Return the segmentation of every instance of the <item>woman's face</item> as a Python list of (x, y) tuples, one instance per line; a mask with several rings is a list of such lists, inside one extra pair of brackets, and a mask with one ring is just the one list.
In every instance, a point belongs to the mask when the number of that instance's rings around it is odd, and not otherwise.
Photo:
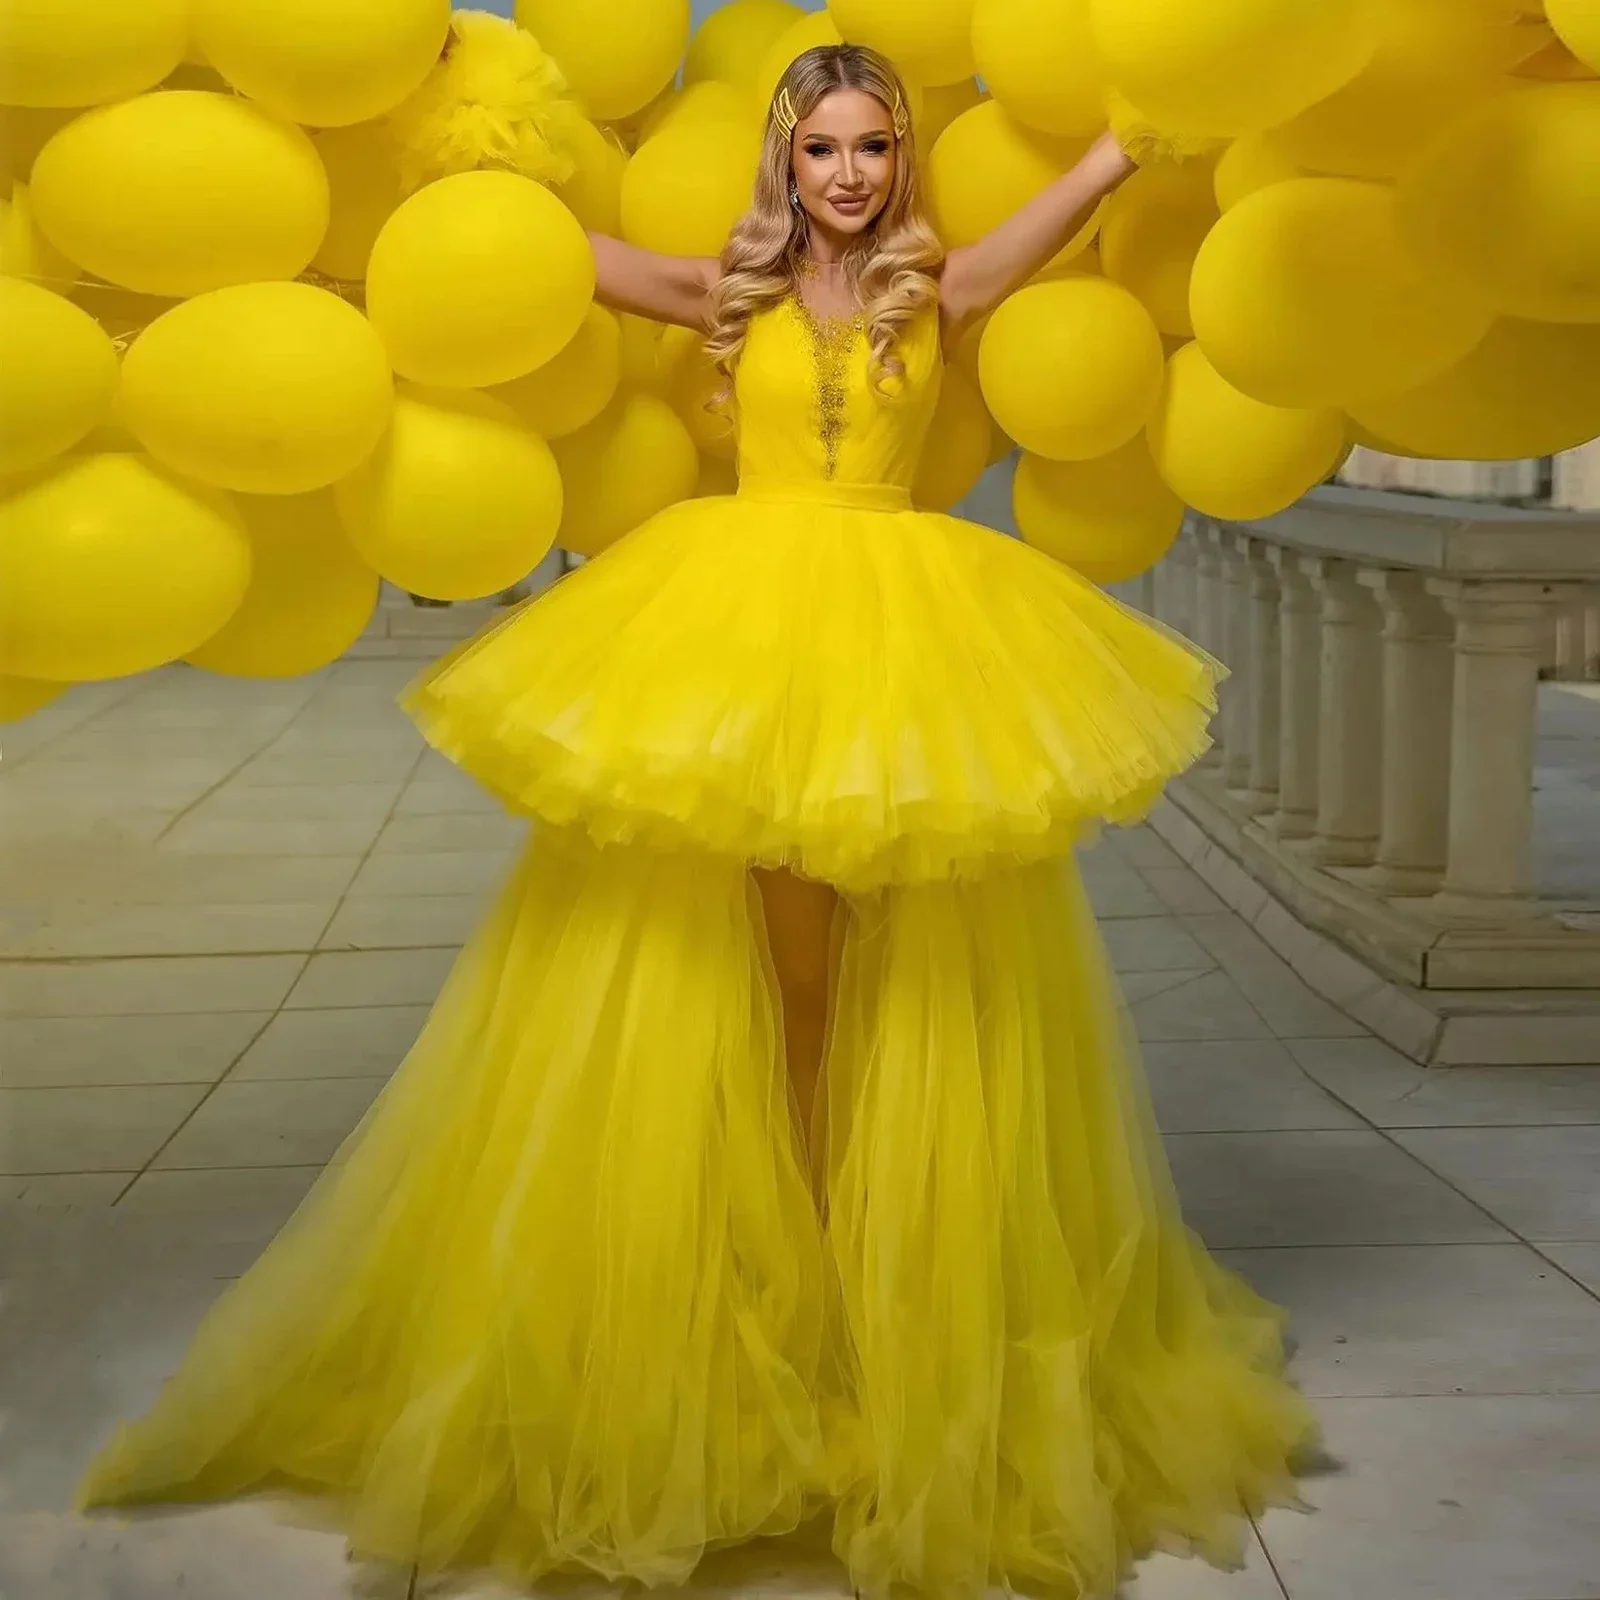
[(824, 97), (809, 116), (799, 121), (792, 142), (794, 175), (803, 209), (822, 226), (843, 234), (861, 234), (875, 222), (888, 200), (895, 173), (896, 147), (890, 110), (874, 96), (857, 89), (839, 89)]

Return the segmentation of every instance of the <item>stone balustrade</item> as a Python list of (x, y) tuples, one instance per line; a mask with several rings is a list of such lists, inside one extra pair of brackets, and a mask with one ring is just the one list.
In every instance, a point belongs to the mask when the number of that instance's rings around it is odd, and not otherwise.
[[(1591, 675), (1600, 652), (1600, 515), (1541, 506), (1514, 506), (1336, 486), (1319, 490), (1282, 515), (1244, 526), (1193, 518), (1166, 562), (1125, 591), (1125, 598), (1194, 638), (1229, 665), (1213, 756), (1174, 789), (1155, 826), (1238, 907), (1262, 913), (1305, 977), (1419, 1060), (1600, 1062), (1600, 903), (1535, 880), (1531, 858), (1539, 677)], [(1600, 854), (1600, 783), (1597, 787), (1591, 851)], [(1532, 463), (1497, 469), (1533, 481)]]
[[(1598, 442), (1553, 458), (1497, 462), (1409, 460), (1357, 448), (1341, 470), (1340, 481), (1348, 485), (1449, 498), (1600, 513), (1600, 446)], [(1551, 612), (1541, 659), (1545, 675), (1564, 680), (1600, 679), (1600, 608), (1592, 595), (1576, 597), (1569, 607)]]

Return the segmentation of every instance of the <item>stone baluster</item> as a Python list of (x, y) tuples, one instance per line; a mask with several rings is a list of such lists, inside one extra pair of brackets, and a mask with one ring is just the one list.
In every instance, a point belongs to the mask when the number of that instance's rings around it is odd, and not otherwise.
[(1600, 610), (1593, 598), (1580, 592), (1559, 608), (1556, 619), (1555, 670), (1562, 681), (1582, 681), (1592, 674), (1596, 654), (1600, 652)]
[(1156, 616), (1167, 625), (1187, 637), (1193, 637), (1194, 621), (1195, 547), (1186, 530), (1174, 544), (1165, 559), (1156, 570)]
[(1381, 821), (1382, 680), (1379, 613), (1371, 594), (1359, 584), (1351, 562), (1310, 556), (1303, 563), (1321, 599), (1320, 747), (1317, 825), (1311, 844), (1311, 857), (1325, 866), (1368, 866), (1375, 860)]
[[(1212, 655), (1219, 658), (1225, 658), (1225, 594), (1223, 574), (1223, 552), (1220, 542), (1220, 531), (1212, 524), (1203, 521), (1197, 525), (1194, 535), (1195, 559), (1195, 642)], [(1223, 716), (1219, 715), (1212, 730), (1215, 743), (1202, 760), (1202, 765), (1211, 766), (1221, 761), (1226, 732)]]
[(1283, 840), (1309, 839), (1316, 830), (1319, 788), (1321, 635), (1319, 599), (1297, 552), (1287, 546), (1270, 545), (1266, 554), (1278, 582), (1280, 713), (1279, 773), (1278, 807), (1273, 822), (1274, 832)]
[(1195, 528), (1192, 537), (1195, 559), (1195, 601), (1194, 640), (1213, 655), (1221, 656), (1223, 643), (1222, 618), (1223, 614), (1222, 551), (1213, 538), (1213, 525), (1201, 521)]
[(1245, 791), (1250, 787), (1253, 764), (1251, 714), (1252, 685), (1255, 674), (1251, 651), (1252, 635), (1251, 578), (1248, 563), (1248, 536), (1224, 529), (1217, 532), (1221, 550), (1224, 597), (1221, 657), (1231, 674), (1220, 690), (1224, 782), (1229, 789)]
[(1250, 661), (1248, 713), (1251, 761), (1247, 797), (1253, 812), (1270, 812), (1278, 807), (1280, 784), (1282, 679), (1280, 629), (1280, 591), (1277, 573), (1268, 557), (1269, 547), (1260, 539), (1252, 538), (1244, 541), (1250, 597), (1248, 657)]
[(1383, 617), (1382, 764), (1379, 843), (1375, 865), (1367, 881), (1378, 893), (1394, 896), (1418, 896), (1438, 890), (1447, 858), (1453, 659), (1451, 621), (1418, 573), (1369, 568), (1359, 574), (1359, 581), (1374, 592)]
[(1553, 609), (1571, 593), (1553, 584), (1433, 579), (1428, 586), (1454, 618), (1452, 718), (1447, 866), (1442, 889), (1433, 904), (1442, 914), (1498, 921), (1527, 909), (1531, 898), (1532, 777), (1535, 752), (1538, 665)]

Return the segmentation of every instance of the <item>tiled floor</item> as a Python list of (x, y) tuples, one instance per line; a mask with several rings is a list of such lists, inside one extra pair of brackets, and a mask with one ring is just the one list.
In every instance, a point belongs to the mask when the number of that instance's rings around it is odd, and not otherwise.
[[(299, 683), (245, 686), (177, 670), (131, 685), (81, 691), (0, 742), (0, 1273), (0, 1594), (7, 1600), (336, 1600), (406, 1600), (411, 1576), (352, 1568), (336, 1539), (243, 1507), (152, 1521), (80, 1520), (67, 1510), (72, 1481), (110, 1422), (149, 1397), (222, 1282), (245, 1268), (401, 1058), (518, 830), (417, 740), (391, 702), (407, 664), (366, 660)], [(1306, 1485), (1317, 1514), (1268, 1517), (1241, 1574), (1157, 1561), (1130, 1591), (1144, 1600), (1596, 1600), (1600, 1574), (1600, 1076), (1580, 1070), (1422, 1072), (1401, 1061), (1312, 993), (1150, 833), (1113, 835), (1085, 863), (1147, 1050), (1148, 1069), (1193, 1222), (1228, 1261), (1293, 1310), (1299, 1379), (1321, 1408), (1338, 1468)], [(697, 1595), (830, 1596), (845, 1593), (827, 1556), (804, 1541), (719, 1557), (696, 1580)]]

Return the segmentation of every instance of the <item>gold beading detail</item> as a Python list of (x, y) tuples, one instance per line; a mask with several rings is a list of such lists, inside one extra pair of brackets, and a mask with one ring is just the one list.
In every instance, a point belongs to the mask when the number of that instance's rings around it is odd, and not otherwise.
[(797, 291), (792, 301), (812, 347), (817, 433), (823, 448), (825, 478), (831, 479), (836, 475), (841, 444), (845, 433), (850, 362), (866, 320), (860, 313), (847, 317), (820, 317)]

